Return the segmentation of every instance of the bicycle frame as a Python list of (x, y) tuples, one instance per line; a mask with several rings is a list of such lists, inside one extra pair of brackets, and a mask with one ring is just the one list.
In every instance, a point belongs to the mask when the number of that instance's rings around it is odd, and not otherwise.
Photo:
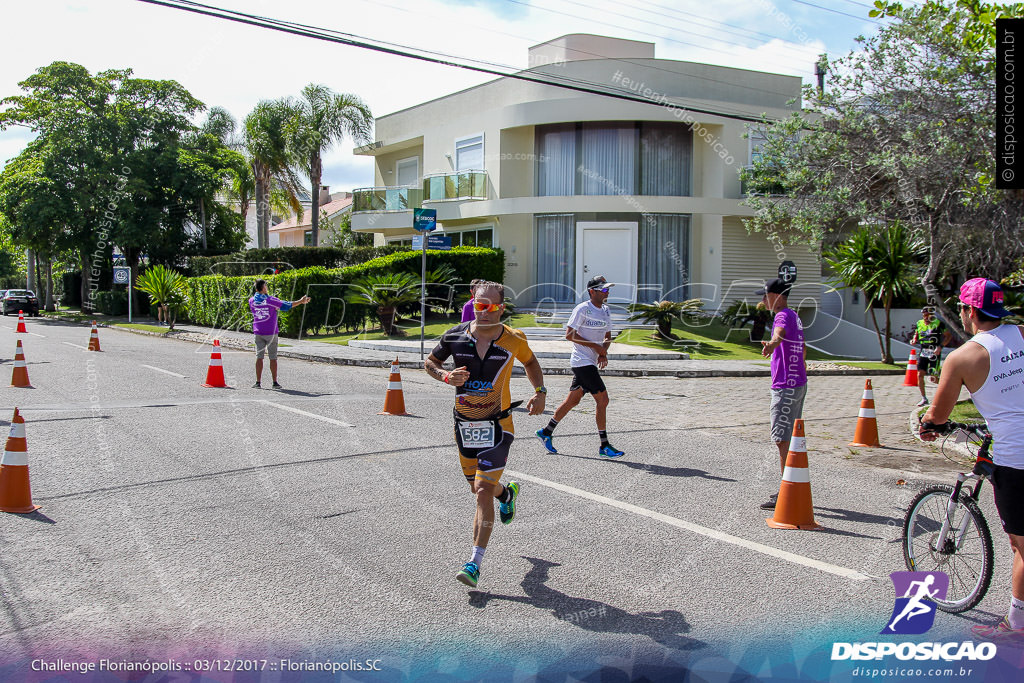
[[(957, 507), (960, 494), (964, 485), (968, 480), (977, 479), (977, 483), (968, 497), (977, 501), (985, 476), (972, 473), (960, 473), (948, 503), (945, 518), (936, 543), (936, 550), (942, 552), (945, 545), (952, 526), (952, 520)], [(961, 523), (957, 529), (955, 547), (957, 551), (961, 550), (971, 517), (965, 514)]]

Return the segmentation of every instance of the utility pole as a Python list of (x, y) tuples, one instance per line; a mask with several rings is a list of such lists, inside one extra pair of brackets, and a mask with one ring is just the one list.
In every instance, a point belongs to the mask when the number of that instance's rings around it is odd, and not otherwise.
[(815, 75), (817, 79), (817, 87), (819, 96), (823, 95), (824, 91), (824, 81), (826, 73), (827, 58), (827, 54), (820, 54), (818, 60), (815, 64)]

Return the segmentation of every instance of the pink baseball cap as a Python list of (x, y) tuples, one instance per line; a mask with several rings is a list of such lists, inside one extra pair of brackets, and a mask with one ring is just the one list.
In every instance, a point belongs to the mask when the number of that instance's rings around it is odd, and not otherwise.
[(983, 278), (975, 278), (965, 282), (961, 287), (959, 297), (961, 303), (978, 309), (987, 315), (996, 318), (1002, 318), (1012, 314), (1003, 306), (1004, 294), (999, 284), (994, 281)]

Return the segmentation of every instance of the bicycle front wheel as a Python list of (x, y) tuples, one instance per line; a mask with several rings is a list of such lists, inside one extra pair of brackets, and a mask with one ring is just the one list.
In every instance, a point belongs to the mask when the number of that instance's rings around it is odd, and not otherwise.
[[(907, 568), (912, 571), (943, 571), (949, 576), (949, 589), (945, 600), (935, 600), (937, 608), (947, 612), (958, 613), (973, 608), (982, 600), (990, 584), (993, 572), (994, 552), (990, 531), (977, 503), (962, 492), (954, 509), (950, 530), (944, 542), (940, 544), (939, 537), (953, 490), (951, 485), (935, 485), (923, 489), (911, 503), (905, 517), (903, 531), (903, 550)], [(966, 526), (961, 543), (957, 546), (959, 531), (966, 521)]]

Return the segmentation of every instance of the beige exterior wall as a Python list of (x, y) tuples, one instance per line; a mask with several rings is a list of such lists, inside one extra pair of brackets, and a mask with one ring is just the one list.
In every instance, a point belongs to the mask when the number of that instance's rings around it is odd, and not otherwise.
[(778, 276), (778, 266), (784, 260), (790, 260), (797, 266), (798, 278), (789, 298), (790, 307), (819, 305), (822, 296), (820, 258), (806, 246), (790, 244), (783, 242), (773, 244), (761, 233), (748, 234), (739, 217), (727, 217), (723, 220), (722, 239), (722, 268), (720, 301), (727, 305), (736, 299), (745, 298), (752, 303), (761, 299), (753, 293), (767, 281)]
[[(691, 294), (709, 299), (709, 309), (726, 297), (736, 298), (728, 288), (739, 279), (774, 277), (780, 260), (763, 236), (748, 237), (739, 219), (752, 213), (741, 201), (738, 171), (750, 161), (746, 122), (693, 110), (726, 111), (753, 117), (785, 117), (799, 109), (800, 78), (701, 64), (653, 59), (653, 45), (593, 36), (565, 36), (537, 47), (535, 64), (555, 63), (530, 69), (523, 74), (555, 74), (624, 90), (651, 102), (624, 101), (506, 77), (381, 117), (376, 123), (377, 149), (366, 152), (376, 157), (375, 185), (394, 185), (394, 162), (421, 153), (421, 175), (454, 172), (455, 139), (484, 133), (484, 169), (488, 174), (488, 199), (430, 203), (443, 227), (493, 223), (497, 241), (506, 254), (506, 284), (518, 293), (533, 285), (536, 256), (534, 249), (534, 214), (556, 213), (602, 215), (648, 212), (691, 215), (690, 282), (705, 284)], [(677, 121), (694, 127), (690, 197), (603, 196), (535, 197), (535, 126), (546, 124), (590, 121)], [(411, 235), (411, 212), (353, 215), (353, 228), (375, 231), (375, 243)], [(806, 247), (790, 247), (786, 256), (797, 263), (801, 283), (820, 282), (818, 263)], [(587, 59), (587, 53), (630, 59)], [(820, 298), (820, 285), (813, 296)]]

